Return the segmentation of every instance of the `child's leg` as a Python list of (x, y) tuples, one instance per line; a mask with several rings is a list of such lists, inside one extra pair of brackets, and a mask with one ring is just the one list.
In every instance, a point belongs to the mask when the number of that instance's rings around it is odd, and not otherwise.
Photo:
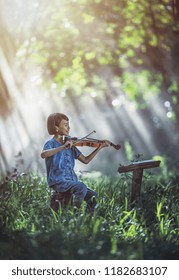
[(87, 210), (89, 211), (93, 211), (97, 206), (97, 200), (98, 196), (96, 192), (95, 191), (88, 188), (87, 187), (87, 192), (85, 197), (84, 200), (86, 201), (87, 205)]
[(87, 193), (87, 187), (83, 182), (77, 181), (79, 182), (74, 183), (71, 189), (73, 193), (74, 197), (74, 204), (78, 209), (81, 205), (81, 204), (85, 197)]
[[(68, 180), (69, 181), (63, 181), (53, 187), (54, 190), (58, 193), (64, 198), (67, 192), (71, 192), (69, 193), (74, 196), (74, 197), (73, 201), (75, 206), (79, 208), (86, 195), (87, 191), (87, 187), (84, 183), (80, 181), (76, 181), (76, 182)], [(63, 204), (61, 202), (61, 204), (63, 208)], [(54, 200), (56, 201), (55, 197)]]
[[(74, 201), (73, 199), (74, 205), (78, 208), (80, 208), (82, 202), (85, 200), (87, 204), (87, 209), (92, 212), (97, 205), (97, 197), (98, 197), (96, 192), (88, 188), (83, 182), (79, 181), (75, 182), (71, 181), (67, 181), (69, 182), (64, 182), (63, 185), (57, 185), (53, 188), (64, 197), (65, 193), (67, 193), (67, 191), (70, 191), (71, 195), (73, 194), (74, 196)], [(63, 207), (63, 204), (62, 205)]]

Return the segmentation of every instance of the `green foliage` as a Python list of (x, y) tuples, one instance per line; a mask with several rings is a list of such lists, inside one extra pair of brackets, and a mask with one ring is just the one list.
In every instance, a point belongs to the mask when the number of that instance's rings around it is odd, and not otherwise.
[(154, 75), (150, 72), (145, 70), (142, 70), (141, 72), (135, 73), (124, 72), (124, 73), (121, 78), (121, 82), (122, 86), (124, 92), (126, 92), (129, 98), (129, 99), (135, 103), (136, 107), (143, 107), (143, 103), (144, 104), (150, 99), (151, 95), (155, 95), (160, 93), (160, 90), (162, 82), (162, 77), (159, 73)]
[(166, 181), (162, 178), (154, 176), (145, 178), (143, 185), (143, 190), (141, 200), (135, 206), (130, 203), (130, 192), (131, 178), (126, 178), (126, 176), (122, 176), (118, 179), (113, 180), (107, 177), (84, 179), (82, 180), (91, 188), (96, 189), (99, 195), (99, 208), (92, 214), (86, 213), (85, 204), (78, 211), (70, 205), (65, 209), (60, 208), (57, 214), (50, 207), (50, 199), (51, 193), (46, 184), (45, 179), (33, 174), (30, 175), (22, 176), (3, 183), (1, 187), (0, 197), (1, 201), (0, 212), (0, 221), (2, 236), (0, 257), (10, 259), (20, 258), (27, 259), (132, 259), (166, 258), (165, 254), (171, 258), (175, 258), (175, 253), (179, 240), (179, 222), (178, 215), (179, 199), (177, 187), (178, 181), (178, 177), (171, 175)]
[[(178, 52), (174, 50), (178, 48), (177, 37), (179, 25), (175, 12), (177, 8), (174, 3), (168, 0), (164, 1), (127, 0), (114, 0), (110, 1), (106, 0), (101, 1), (99, 0), (58, 1), (54, 0), (50, 2), (44, 0), (39, 2), (34, 15), (32, 11), (26, 19), (27, 23), (27, 28), (22, 29), (17, 27), (22, 25), (15, 21), (17, 41), (17, 55), (19, 60), (23, 63), (27, 58), (31, 59), (34, 63), (41, 66), (46, 77), (46, 85), (50, 86), (55, 82), (59, 91), (71, 91), (74, 96), (84, 94), (89, 86), (97, 89), (99, 85), (96, 82), (96, 75), (106, 85), (103, 88), (103, 94), (112, 85), (113, 79), (121, 77), (121, 87), (124, 93), (134, 102), (139, 105), (146, 106), (150, 95), (161, 94), (164, 87), (167, 93), (172, 88), (175, 82), (178, 89), (178, 80), (176, 72), (178, 65), (175, 67), (171, 66), (168, 60), (178, 62)], [(176, 121), (175, 106), (178, 101), (177, 94), (169, 98), (175, 100), (171, 120)], [(105, 74), (107, 67), (111, 74), (110, 78), (107, 82)], [(35, 21), (30, 20), (34, 16)]]
[(124, 146), (126, 155), (128, 160), (131, 161), (133, 160), (134, 156), (134, 152), (129, 142), (127, 141), (125, 141)]

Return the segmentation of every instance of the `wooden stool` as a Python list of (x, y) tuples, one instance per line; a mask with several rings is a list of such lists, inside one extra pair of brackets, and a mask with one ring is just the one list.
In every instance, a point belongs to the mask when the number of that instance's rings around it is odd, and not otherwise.
[(132, 183), (132, 189), (131, 202), (136, 201), (134, 200), (139, 200), (141, 191), (142, 178), (143, 174), (143, 170), (145, 169), (157, 167), (160, 165), (160, 161), (150, 160), (146, 160), (142, 161), (136, 162), (129, 164), (131, 165), (123, 166), (119, 167), (118, 170), (119, 173), (133, 172)]
[(62, 193), (63, 192), (57, 192), (57, 191), (53, 193), (53, 196), (52, 194), (50, 205), (52, 209), (56, 212), (58, 212), (60, 204), (62, 208), (66, 208), (70, 202), (70, 201), (72, 197), (72, 191), (70, 190), (67, 191)]

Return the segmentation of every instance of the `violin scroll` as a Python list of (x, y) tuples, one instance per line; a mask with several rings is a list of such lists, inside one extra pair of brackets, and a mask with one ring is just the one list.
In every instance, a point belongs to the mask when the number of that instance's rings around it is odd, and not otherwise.
[(118, 150), (122, 147), (121, 146), (120, 144), (114, 144), (111, 142), (110, 141), (110, 145), (113, 147), (117, 150)]

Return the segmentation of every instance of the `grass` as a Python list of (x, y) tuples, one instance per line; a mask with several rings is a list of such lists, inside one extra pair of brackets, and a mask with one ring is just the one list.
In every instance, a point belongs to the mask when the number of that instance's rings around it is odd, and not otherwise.
[(25, 175), (21, 174), (2, 182), (0, 190), (0, 198), (1, 202), (0, 209), (1, 246), (0, 259), (177, 259), (179, 252), (178, 246), (179, 244), (179, 198), (178, 187), (179, 177), (169, 173), (168, 177), (148, 176), (144, 179), (142, 186), (143, 191), (140, 202), (131, 206), (130, 199), (131, 178), (124, 176), (113, 179), (106, 177), (83, 179), (84, 182), (91, 188), (96, 190), (99, 195), (99, 207), (93, 215), (86, 213), (84, 204), (79, 211), (75, 211), (71, 205), (66, 209), (60, 209), (56, 214), (50, 207), (50, 201), (51, 193), (46, 183), (46, 179), (35, 174)]

